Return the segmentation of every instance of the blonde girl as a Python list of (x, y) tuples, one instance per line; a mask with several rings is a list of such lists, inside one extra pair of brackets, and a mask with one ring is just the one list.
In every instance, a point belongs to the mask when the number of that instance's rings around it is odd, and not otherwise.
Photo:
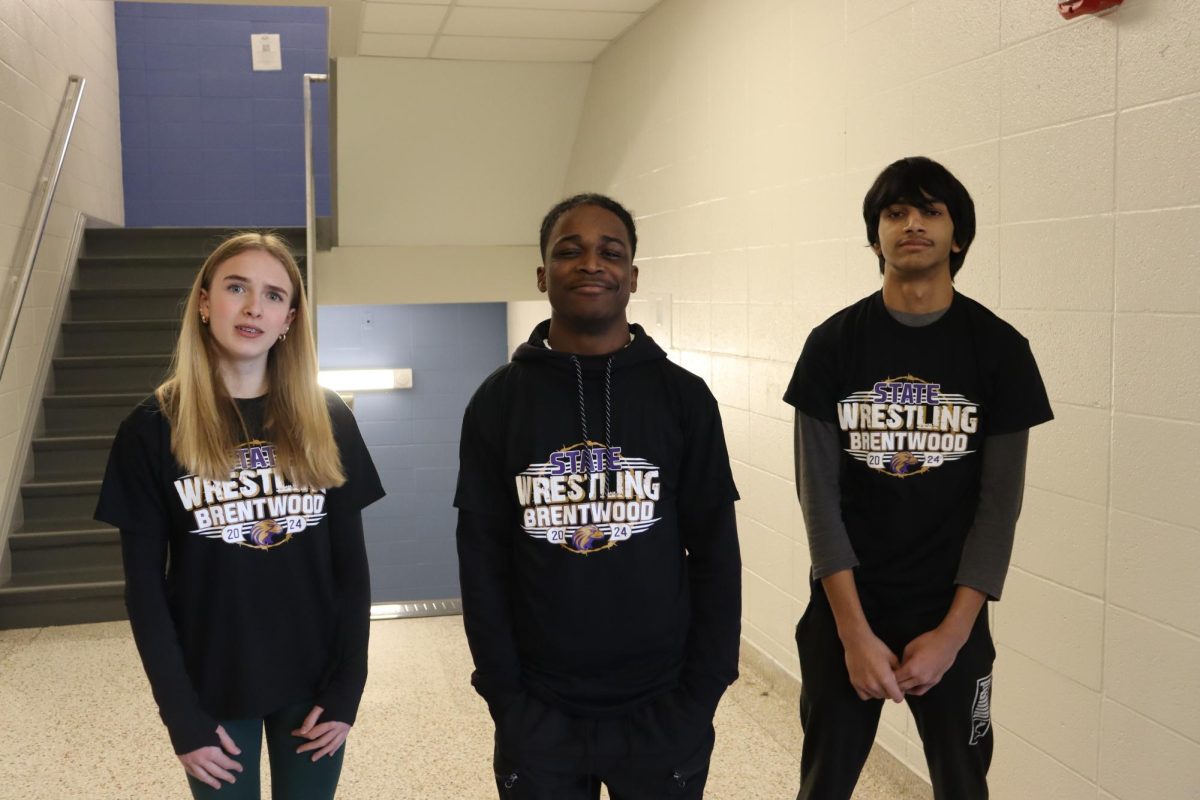
[(194, 797), (260, 798), (259, 761), (265, 731), (274, 798), (314, 800), (334, 797), (345, 747), (365, 682), (370, 592), (360, 510), (384, 493), (352, 415), (339, 397), (318, 387), (315, 345), (301, 274), (284, 240), (273, 234), (241, 233), (224, 240), (204, 262), (190, 289), (169, 377), (124, 420), (114, 441), (95, 517), (120, 529), (130, 624), (159, 710)]

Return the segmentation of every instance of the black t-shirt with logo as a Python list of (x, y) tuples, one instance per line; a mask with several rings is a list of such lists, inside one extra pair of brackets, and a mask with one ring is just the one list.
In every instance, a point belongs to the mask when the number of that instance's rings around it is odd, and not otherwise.
[(1010, 325), (972, 299), (956, 292), (949, 310), (935, 323), (921, 327), (907, 327), (890, 316), (878, 292), (839, 312), (810, 333), (784, 398), (805, 415), (839, 425), (842, 451), (838, 467), (843, 520), (859, 563), (855, 580), (866, 605), (944, 609), (951, 597), (965, 537), (972, 524), (979, 498), (981, 458), (979, 454), (984, 437), (1028, 429), (1053, 418), (1043, 382), (1026, 339)]
[(329, 490), (294, 486), (276, 466), (274, 448), (264, 437), (265, 397), (237, 402), (249, 436), (235, 451), (230, 478), (225, 482), (203, 481), (178, 464), (170, 449), (170, 424), (153, 397), (140, 404), (121, 425), (112, 448), (95, 517), (121, 529), (131, 624), (161, 714), (178, 753), (215, 743), (216, 720), (260, 717), (291, 703), (311, 700), (327, 709), (321, 719), (353, 722), (365, 680), (369, 606), (369, 580), (359, 511), (385, 494), (351, 412), (337, 395), (327, 391), (326, 399), (347, 482)]

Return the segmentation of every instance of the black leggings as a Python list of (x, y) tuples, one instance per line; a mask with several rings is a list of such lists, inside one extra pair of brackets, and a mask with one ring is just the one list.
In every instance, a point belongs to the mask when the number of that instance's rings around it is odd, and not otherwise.
[[(875, 737), (884, 700), (861, 700), (849, 682), (844, 652), (827, 599), (815, 593), (796, 630), (802, 677), (800, 713), (804, 735), (798, 800), (849, 800)], [(984, 607), (968, 639), (941, 681), (924, 695), (905, 697), (920, 733), (936, 800), (986, 800), (988, 793), (986, 775), (991, 762), (993, 746), (990, 705), (994, 651)], [(926, 625), (880, 623), (872, 619), (873, 632), (899, 657), (910, 640), (937, 625), (937, 620), (928, 620)]]
[(346, 745), (342, 745), (335, 753), (312, 762), (313, 750), (297, 754), (295, 749), (309, 740), (293, 736), (291, 732), (299, 728), (314, 705), (310, 702), (290, 705), (259, 719), (225, 721), (219, 722), (242, 753), (231, 757), (243, 766), (243, 773), (233, 772), (237, 780), (233, 785), (222, 782), (220, 790), (216, 790), (189, 775), (188, 780), (194, 800), (259, 800), (261, 793), (260, 764), (263, 735), (265, 730), (271, 774), (272, 797), (278, 800), (332, 800), (338, 783)]

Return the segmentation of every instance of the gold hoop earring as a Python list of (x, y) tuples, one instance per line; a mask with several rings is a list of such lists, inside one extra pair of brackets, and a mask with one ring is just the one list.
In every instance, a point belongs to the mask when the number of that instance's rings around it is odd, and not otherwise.
[(201, 313), (201, 318), (202, 324), (207, 325), (209, 322), (209, 318)]
[(287, 331), (285, 331), (278, 337), (278, 341), (281, 342), (285, 341), (287, 337)]

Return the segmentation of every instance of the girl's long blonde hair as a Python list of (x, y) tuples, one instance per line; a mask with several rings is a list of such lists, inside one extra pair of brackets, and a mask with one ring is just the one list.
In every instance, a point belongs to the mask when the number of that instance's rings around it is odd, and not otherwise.
[(212, 480), (228, 480), (233, 464), (234, 452), (246, 432), (243, 420), (218, 371), (218, 349), (208, 326), (200, 320), (200, 291), (209, 292), (215, 271), (230, 258), (250, 250), (261, 250), (276, 259), (286, 270), (292, 285), (291, 306), (295, 314), (285, 338), (269, 350), (266, 369), (269, 389), (264, 418), (265, 435), (274, 444), (277, 466), (293, 485), (320, 488), (341, 486), (345, 478), (324, 394), (317, 382), (317, 361), (307, 300), (300, 271), (284, 239), (273, 233), (246, 232), (228, 237), (209, 255), (197, 275), (190, 290), (169, 376), (156, 390), (156, 396), (171, 425), (171, 449), (177, 461), (195, 475)]

